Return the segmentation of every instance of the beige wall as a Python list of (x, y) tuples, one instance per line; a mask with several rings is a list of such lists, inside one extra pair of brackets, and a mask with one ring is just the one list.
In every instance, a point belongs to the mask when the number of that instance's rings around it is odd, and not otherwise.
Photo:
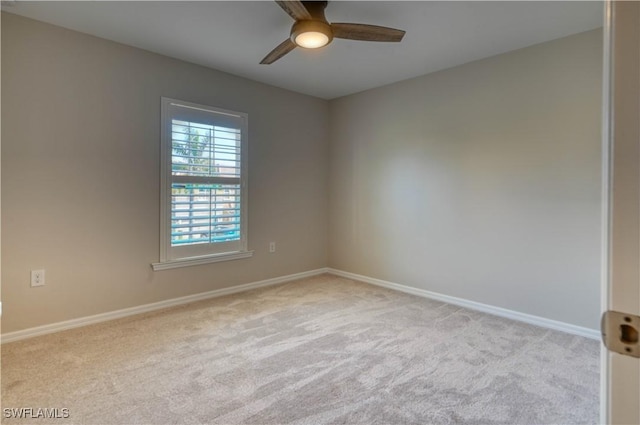
[[(596, 329), (599, 310), (600, 143), (601, 31), (592, 31), (329, 102), (289, 92), (191, 64), (42, 23), (2, 13), (2, 224), (3, 333), (65, 320), (327, 266)], [(250, 113), (250, 175), (249, 248), (256, 251), (251, 259), (157, 272), (149, 267), (159, 256), (159, 121), (160, 95)], [(46, 268), (46, 287), (29, 288), (29, 270)], [(268, 241), (278, 242), (276, 254), (267, 254)]]
[[(42, 23), (2, 13), (2, 233), (3, 333), (224, 287), (324, 267), (327, 263), (327, 238), (328, 102), (264, 85), (238, 77)], [(254, 258), (158, 272), (151, 271), (150, 264), (159, 258), (159, 128), (161, 95), (248, 113), (250, 122), (249, 223), (249, 248), (255, 250)], [(29, 287), (30, 269), (46, 268), (46, 287)], [(277, 241), (277, 253), (268, 254), (268, 241)]]
[(595, 329), (599, 317), (600, 224), (600, 152), (602, 33), (598, 29), (332, 101), (330, 105), (331, 134), (330, 205), (330, 267)]

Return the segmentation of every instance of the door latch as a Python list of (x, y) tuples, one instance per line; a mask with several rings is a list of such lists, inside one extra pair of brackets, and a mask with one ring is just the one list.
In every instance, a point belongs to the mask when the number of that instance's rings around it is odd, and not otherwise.
[(608, 350), (621, 354), (630, 356), (640, 358), (640, 345), (639, 341), (640, 321), (640, 316), (614, 311), (606, 311), (603, 315), (601, 321), (601, 327), (602, 339), (604, 344)]

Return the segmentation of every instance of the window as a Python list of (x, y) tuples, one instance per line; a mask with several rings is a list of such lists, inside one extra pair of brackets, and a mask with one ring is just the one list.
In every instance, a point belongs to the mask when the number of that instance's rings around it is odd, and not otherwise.
[(162, 98), (161, 163), (161, 242), (160, 262), (152, 265), (157, 270), (249, 257), (252, 253), (247, 251), (247, 124), (248, 118), (246, 114), (166, 98)]

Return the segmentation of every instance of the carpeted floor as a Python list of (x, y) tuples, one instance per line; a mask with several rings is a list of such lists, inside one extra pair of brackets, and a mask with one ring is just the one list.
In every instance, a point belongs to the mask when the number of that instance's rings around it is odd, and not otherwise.
[[(598, 422), (599, 397), (599, 342), (533, 326), (329, 275), (323, 275), (294, 282), (4, 345), (2, 349), (2, 408), (69, 408), (69, 419), (26, 421), (39, 424), (378, 424), (593, 424)], [(3, 418), (3, 424), (21, 421)]]

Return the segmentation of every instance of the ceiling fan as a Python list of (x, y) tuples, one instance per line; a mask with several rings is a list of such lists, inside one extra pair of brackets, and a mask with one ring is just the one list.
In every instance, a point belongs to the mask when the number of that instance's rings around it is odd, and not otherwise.
[(329, 44), (335, 38), (366, 41), (400, 42), (406, 31), (381, 26), (352, 23), (328, 23), (323, 12), (329, 1), (300, 1), (296, 0), (282, 1), (275, 0), (278, 5), (295, 20), (290, 33), (290, 37), (284, 41), (269, 53), (260, 63), (265, 64), (271, 64), (297, 47), (301, 47), (309, 49), (319, 48)]

